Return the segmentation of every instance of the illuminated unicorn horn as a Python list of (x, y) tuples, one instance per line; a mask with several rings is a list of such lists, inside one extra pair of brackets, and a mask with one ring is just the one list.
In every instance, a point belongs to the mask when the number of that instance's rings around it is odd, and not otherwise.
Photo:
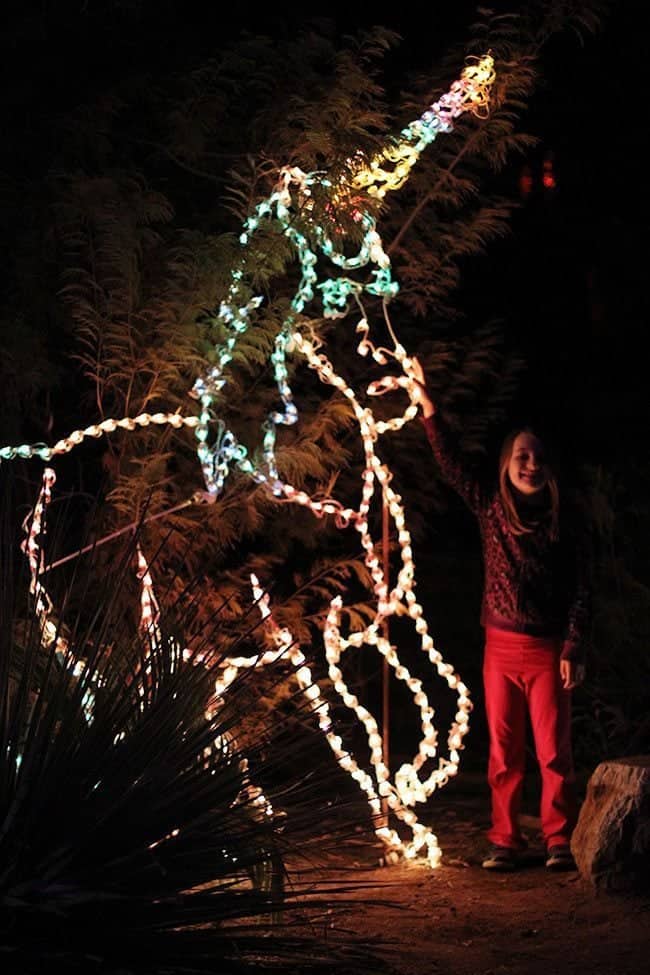
[(421, 153), (436, 137), (439, 133), (452, 131), (454, 120), (467, 111), (480, 115), (486, 114), (489, 102), (489, 93), (495, 78), (493, 57), (487, 54), (465, 67), (460, 78), (451, 85), (450, 90), (430, 105), (424, 113), (401, 131), (399, 140), (385, 147), (371, 162), (369, 166), (363, 166), (353, 178), (353, 186), (366, 189), (371, 196), (382, 199), (387, 192), (398, 189), (404, 185)]

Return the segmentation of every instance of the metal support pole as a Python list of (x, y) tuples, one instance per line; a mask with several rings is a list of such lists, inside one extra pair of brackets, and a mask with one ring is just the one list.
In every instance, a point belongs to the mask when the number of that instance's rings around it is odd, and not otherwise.
[[(389, 740), (390, 734), (390, 667), (388, 661), (384, 656), (382, 668), (382, 759), (386, 768), (390, 769), (390, 744)], [(388, 590), (390, 590), (389, 573), (390, 566), (389, 551), (389, 510), (388, 505), (384, 496), (382, 508), (382, 541), (383, 569), (384, 577)], [(382, 635), (385, 640), (389, 641), (389, 619), (384, 619), (382, 623)], [(385, 825), (388, 825), (388, 806), (386, 798), (382, 798), (382, 811)]]

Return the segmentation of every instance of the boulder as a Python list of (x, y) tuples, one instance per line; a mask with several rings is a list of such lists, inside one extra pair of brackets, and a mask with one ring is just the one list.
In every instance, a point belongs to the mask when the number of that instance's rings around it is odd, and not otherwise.
[(589, 779), (586, 795), (571, 842), (571, 849), (581, 875), (597, 890), (650, 893), (650, 756), (636, 756), (605, 761), (598, 765)]

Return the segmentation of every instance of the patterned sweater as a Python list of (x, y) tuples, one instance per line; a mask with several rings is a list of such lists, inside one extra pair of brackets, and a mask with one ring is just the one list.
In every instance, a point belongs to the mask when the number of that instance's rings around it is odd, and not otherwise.
[(563, 638), (562, 658), (583, 662), (589, 621), (589, 598), (584, 561), (584, 549), (578, 542), (576, 513), (563, 503), (560, 509), (559, 539), (555, 540), (551, 536), (549, 520), (542, 519), (535, 531), (517, 536), (509, 527), (498, 486), (484, 484), (470, 476), (451, 447), (435, 415), (422, 421), (443, 477), (458, 493), (477, 517), (481, 536), (484, 564), (484, 586), (481, 614), (481, 624), (514, 632)]

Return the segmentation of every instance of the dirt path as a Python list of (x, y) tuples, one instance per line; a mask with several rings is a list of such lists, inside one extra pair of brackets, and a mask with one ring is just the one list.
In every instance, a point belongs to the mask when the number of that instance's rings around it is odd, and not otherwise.
[(444, 854), (443, 865), (435, 871), (416, 863), (363, 870), (363, 878), (372, 888), (356, 895), (360, 899), (373, 895), (392, 902), (390, 907), (333, 908), (330, 920), (334, 927), (351, 931), (371, 940), (389, 960), (393, 975), (583, 975), (643, 975), (650, 970), (650, 898), (597, 894), (575, 873), (553, 874), (544, 867), (543, 852), (538, 840), (538, 821), (532, 816), (523, 817), (524, 830), (531, 845), (525, 866), (513, 874), (498, 874), (481, 869), (487, 819), (487, 798), (463, 796), (442, 800), (435, 806), (435, 827)]

